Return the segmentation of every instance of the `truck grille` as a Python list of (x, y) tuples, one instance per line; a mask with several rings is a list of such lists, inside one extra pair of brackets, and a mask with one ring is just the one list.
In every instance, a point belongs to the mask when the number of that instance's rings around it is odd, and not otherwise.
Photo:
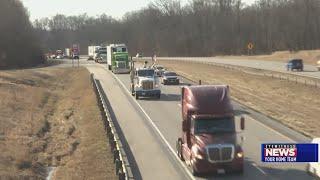
[(117, 63), (117, 67), (120, 68), (126, 68), (126, 63), (124, 62), (118, 61)]
[(222, 162), (229, 162), (233, 160), (234, 156), (234, 145), (224, 144), (226, 145), (222, 144), (224, 145), (211, 145), (207, 146), (207, 152), (209, 161), (213, 163)]
[(144, 81), (143, 83), (142, 81), (142, 86), (143, 90), (149, 90), (153, 89), (153, 81)]

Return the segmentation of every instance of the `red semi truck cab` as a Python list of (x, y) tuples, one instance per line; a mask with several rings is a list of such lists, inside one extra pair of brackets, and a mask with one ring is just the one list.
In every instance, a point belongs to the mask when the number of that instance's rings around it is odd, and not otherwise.
[[(177, 150), (177, 154), (181, 160), (186, 161), (186, 164), (190, 166), (194, 175), (212, 173), (229, 173), (227, 172), (243, 173), (244, 156), (240, 141), (243, 141), (238, 136), (236, 129), (236, 122), (233, 107), (229, 95), (229, 87), (225, 85), (204, 85), (202, 86), (192, 86), (182, 87), (182, 137), (178, 138), (176, 146)], [(242, 130), (244, 129), (244, 118), (241, 117), (240, 125)]]

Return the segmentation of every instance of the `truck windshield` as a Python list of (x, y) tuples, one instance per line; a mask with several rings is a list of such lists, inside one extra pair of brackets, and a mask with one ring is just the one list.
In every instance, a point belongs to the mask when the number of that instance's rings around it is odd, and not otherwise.
[(200, 119), (194, 120), (194, 133), (196, 134), (207, 133), (211, 134), (214, 133), (218, 133), (235, 132), (235, 127), (234, 118), (232, 117), (221, 117), (223, 118), (205, 119)]
[(147, 77), (154, 76), (154, 70), (139, 70), (138, 72), (138, 76)]

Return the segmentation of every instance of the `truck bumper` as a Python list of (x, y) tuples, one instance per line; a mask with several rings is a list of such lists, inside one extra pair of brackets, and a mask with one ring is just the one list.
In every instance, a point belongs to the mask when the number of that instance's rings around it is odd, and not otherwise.
[(115, 68), (114, 67), (113, 72), (117, 74), (121, 74), (130, 73), (130, 69), (121, 69)]
[(243, 171), (244, 162), (243, 158), (239, 159), (234, 159), (234, 160), (230, 162), (220, 163), (210, 163), (210, 162), (206, 160), (194, 159), (192, 165), (193, 163), (193, 167), (196, 172), (201, 174), (222, 173), (222, 172), (227, 173), (242, 173)]
[(160, 93), (161, 95), (161, 90), (137, 90), (135, 93), (139, 96), (147, 96), (145, 97), (158, 96)]

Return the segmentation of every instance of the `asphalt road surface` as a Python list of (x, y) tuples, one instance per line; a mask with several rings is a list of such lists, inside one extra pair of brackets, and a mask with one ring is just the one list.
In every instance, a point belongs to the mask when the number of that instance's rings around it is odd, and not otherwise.
[[(258, 69), (261, 69), (273, 71), (298, 75), (310, 77), (315, 78), (320, 78), (320, 71), (318, 71), (316, 66), (310, 65), (304, 65), (304, 71), (302, 72), (292, 71), (287, 71), (286, 67), (286, 63), (282, 62), (270, 61), (255, 60), (235, 59), (225, 59), (210, 57), (199, 58), (195, 57), (157, 57), (158, 60), (181, 60), (197, 62), (216, 63), (224, 64), (229, 65), (233, 65), (247, 67)], [(149, 59), (151, 58), (147, 58), (145, 59)]]
[[(245, 170), (243, 175), (214, 175), (206, 177), (192, 177), (189, 167), (179, 161), (173, 151), (175, 150), (175, 142), (181, 134), (181, 116), (180, 93), (180, 86), (162, 86), (162, 96), (160, 100), (150, 99), (143, 99), (136, 101), (131, 95), (129, 91), (130, 80), (128, 74), (114, 75), (108, 71), (105, 64), (97, 64), (80, 59), (80, 65), (87, 67), (90, 72), (95, 74), (96, 78), (101, 81), (104, 90), (108, 97), (115, 115), (130, 147), (130, 150), (133, 155), (138, 168), (134, 177), (137, 179), (143, 178), (144, 179), (253, 179), (265, 180), (274, 179), (291, 179), (289, 180), (314, 179), (305, 172), (306, 163), (296, 163), (276, 164), (262, 163), (261, 158), (260, 149), (261, 143), (276, 142), (308, 142), (309, 139), (281, 125), (266, 117), (247, 108), (235, 103), (235, 109), (238, 115), (237, 120), (242, 114), (246, 119), (246, 128), (242, 133), (239, 129), (239, 135), (244, 137), (243, 145), (245, 156)], [(71, 64), (63, 64), (67, 67)], [(240, 120), (237, 124), (239, 127)]]

